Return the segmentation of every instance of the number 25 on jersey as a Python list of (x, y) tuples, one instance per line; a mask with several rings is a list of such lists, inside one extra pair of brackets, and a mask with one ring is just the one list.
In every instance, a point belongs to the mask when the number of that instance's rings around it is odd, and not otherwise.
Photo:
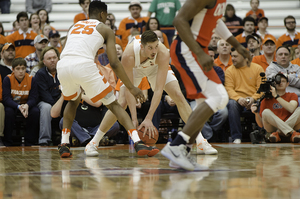
[(75, 24), (74, 27), (76, 27), (72, 30), (71, 34), (88, 34), (88, 35), (93, 33), (94, 29), (94, 27), (97, 25), (87, 25), (79, 24)]

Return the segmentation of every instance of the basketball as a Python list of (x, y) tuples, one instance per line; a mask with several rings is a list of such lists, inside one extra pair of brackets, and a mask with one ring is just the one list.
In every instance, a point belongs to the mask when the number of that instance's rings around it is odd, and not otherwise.
[(154, 137), (151, 137), (149, 140), (149, 133), (147, 132), (143, 138), (143, 132), (144, 134), (145, 127), (143, 127), (139, 130), (137, 130), (138, 132), (138, 134), (141, 140), (147, 145), (152, 146), (157, 142), (159, 134), (157, 129), (154, 126), (156, 133), (154, 135)]

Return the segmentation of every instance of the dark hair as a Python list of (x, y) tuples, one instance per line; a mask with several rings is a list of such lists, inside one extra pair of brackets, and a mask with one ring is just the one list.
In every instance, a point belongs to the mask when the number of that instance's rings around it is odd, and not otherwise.
[(151, 43), (157, 41), (158, 41), (158, 37), (157, 36), (154, 32), (150, 30), (147, 30), (142, 34), (141, 39), (141, 43), (142, 45), (146, 45), (148, 42)]
[(13, 59), (12, 63), (12, 67), (14, 70), (15, 67), (19, 65), (22, 66), (22, 65), (26, 67), (27, 67), (27, 64), (24, 58), (18, 57), (20, 58), (17, 58)]
[(245, 17), (242, 22), (243, 27), (247, 21), (253, 22), (254, 26), (255, 25), (255, 21), (254, 18), (253, 18), (249, 16), (247, 17)]
[(33, 13), (30, 15), (29, 22), (29, 27), (32, 27), (31, 20), (34, 15), (37, 15), (40, 21), (39, 26), (40, 29), (41, 27), (41, 21), (38, 14), (37, 13)]
[(90, 16), (94, 15), (98, 15), (96, 14), (103, 12), (107, 12), (107, 6), (104, 2), (98, 1), (92, 1), (89, 6), (89, 14)]
[(290, 15), (288, 15), (288, 16), (284, 18), (284, 25), (286, 25), (286, 19), (294, 19), (295, 23), (296, 21), (296, 20), (294, 16)]
[(4, 32), (5, 34), (4, 29), (2, 22), (0, 22), (0, 27), (2, 28), (2, 32), (1, 30), (0, 34), (4, 36)]
[[(84, 1), (86, 0), (79, 0), (79, 4), (84, 4)], [(88, 1), (91, 2), (91, 0)]]
[(225, 10), (225, 12), (224, 17), (228, 18), (227, 13), (228, 10), (233, 10), (234, 14), (233, 16), (235, 16), (235, 9), (233, 5), (231, 4), (227, 4)]
[(113, 30), (114, 27), (112, 23), (112, 20), (111, 20), (107, 18), (106, 21), (108, 20), (110, 23), (110, 28)]
[(146, 22), (145, 30), (150, 30), (150, 20), (153, 19), (157, 21), (157, 30), (160, 30), (160, 25), (159, 20), (155, 17), (150, 17), (147, 23)]
[(48, 46), (44, 48), (41, 53), (40, 57), (39, 57), (40, 59), (39, 63), (36, 65), (40, 68), (41, 68), (45, 66), (43, 62), (44, 58), (44, 56), (48, 51), (53, 50), (54, 50), (58, 57), (59, 60), (60, 54), (57, 48), (52, 46)]
[(44, 10), (46, 12), (47, 20), (46, 18), (46, 23), (49, 24), (50, 22), (49, 21), (49, 17), (48, 12), (44, 9), (39, 9), (37, 12), (38, 16), (40, 12)]
[(208, 51), (214, 51), (214, 49), (210, 46), (208, 46)]
[(26, 17), (28, 20), (28, 16), (26, 12), (21, 12), (17, 14), (17, 19), (18, 23), (21, 17)]
[(289, 46), (283, 45), (279, 47), (278, 47), (276, 51), (276, 54), (278, 50), (282, 48), (286, 48), (289, 52), (289, 55), (291, 53), (290, 49), (287, 47)]

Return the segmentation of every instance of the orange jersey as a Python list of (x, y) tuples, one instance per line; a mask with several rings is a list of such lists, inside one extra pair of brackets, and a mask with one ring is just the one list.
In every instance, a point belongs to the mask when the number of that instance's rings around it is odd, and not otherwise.
[(256, 15), (256, 21), (255, 19), (257, 25), (258, 20), (263, 17), (265, 17), (264, 10), (260, 9), (256, 9), (258, 10), (254, 13), (254, 12), (255, 11), (251, 10), (246, 13), (246, 17), (254, 14)]
[[(259, 56), (254, 56), (252, 60), (252, 62), (258, 64), (263, 67), (264, 71), (266, 71), (266, 69), (269, 65), (269, 64), (266, 59), (265, 55), (257, 55)], [(273, 61), (276, 62), (276, 58), (274, 54)]]
[(13, 100), (19, 104), (25, 104), (28, 100), (29, 93), (31, 89), (32, 77), (27, 73), (25, 73), (25, 76), (23, 80), (19, 83), (15, 77), (14, 73), (10, 74), (8, 76), (10, 80), (11, 88), (11, 95)]
[(28, 55), (32, 53), (36, 50), (34, 46), (34, 39), (37, 35), (36, 33), (31, 30), (29, 32), (29, 30), (27, 31), (25, 39), (24, 40), (23, 32), (22, 34), (20, 30), (19, 31), (15, 31), (15, 32), (11, 34), (6, 37), (7, 41), (13, 44), (14, 44), (16, 53), (15, 57), (17, 58), (20, 57), (24, 58)]
[(190, 25), (191, 31), (196, 39), (196, 40), (201, 46), (205, 48), (209, 45), (213, 31), (215, 28), (217, 24), (218, 19), (222, 19), (221, 18), (224, 12), (226, 5), (226, 0), (217, 0), (215, 6), (211, 9), (206, 9), (206, 8), (201, 11), (191, 20)]
[(6, 37), (0, 34), (0, 44), (3, 44), (3, 46), (6, 42), (7, 44), (7, 40)]
[[(202, 90), (201, 86), (204, 85), (203, 81), (206, 77), (210, 80), (218, 84), (222, 84), (219, 77), (214, 69), (207, 72), (203, 71), (202, 67), (195, 58), (196, 56), (184, 43), (178, 35), (171, 46), (170, 52), (172, 60), (176, 68), (180, 74), (185, 87), (186, 88), (187, 98), (191, 99), (195, 99), (203, 97)], [(214, 30), (217, 24), (217, 21), (221, 19), (225, 10), (226, 4), (226, 0), (217, 0), (214, 7), (210, 9), (205, 8), (195, 15), (193, 19), (190, 20), (190, 29), (193, 35), (196, 40), (206, 53), (208, 53), (208, 47)], [(197, 72), (202, 69), (202, 73)], [(195, 75), (193, 71), (197, 71)]]
[(233, 65), (232, 60), (231, 54), (228, 62), (226, 66), (220, 61), (219, 56), (214, 61), (215, 65), (221, 68), (222, 68), (223, 71), (225, 72), (225, 71), (229, 66)]
[[(147, 79), (147, 77), (143, 77), (138, 87), (138, 88), (142, 90), (146, 90), (150, 89), (150, 87), (149, 83)], [(123, 83), (119, 78), (115, 89), (116, 91), (120, 91), (120, 87), (124, 84)]]
[(140, 17), (136, 19), (131, 18), (133, 17), (128, 17), (126, 18), (125, 18), (120, 22), (118, 32), (117, 30), (116, 34), (121, 34), (122, 44), (123, 42), (123, 47), (127, 47), (126, 46), (128, 43), (128, 36), (130, 36), (130, 30), (135, 23), (135, 22), (139, 23), (137, 25), (139, 26), (139, 30), (142, 34), (142, 28), (145, 26), (149, 19), (149, 17)]
[(293, 64), (299, 65), (300, 67), (300, 59), (298, 58), (295, 59), (290, 62)]
[(73, 22), (74, 20), (74, 24), (78, 22), (79, 21), (85, 20), (89, 19), (88, 15), (86, 15), (86, 14), (82, 12), (83, 13), (80, 13), (76, 15), (75, 16)]
[(292, 39), (288, 33), (283, 34), (283, 35), (278, 38), (276, 46), (277, 48), (283, 45), (289, 45), (293, 47), (297, 47), (298, 45), (298, 43), (300, 39), (300, 32), (295, 32), (295, 36), (293, 40)]

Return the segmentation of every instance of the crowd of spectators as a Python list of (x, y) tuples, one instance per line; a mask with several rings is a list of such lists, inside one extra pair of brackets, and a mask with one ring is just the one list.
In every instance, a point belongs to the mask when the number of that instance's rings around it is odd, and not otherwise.
[[(16, 19), (13, 23), (14, 28), (10, 34), (5, 35), (3, 26), (0, 21), (0, 50), (1, 54), (0, 69), (0, 146), (7, 145), (13, 145), (12, 134), (16, 118), (23, 118), (26, 122), (25, 145), (35, 145), (48, 146), (55, 142), (52, 136), (63, 116), (61, 115), (65, 103), (62, 97), (56, 71), (56, 66), (66, 38), (61, 36), (58, 30), (51, 26), (48, 13), (52, 10), (51, 0), (40, 1), (36, 0), (26, 0), (26, 12), (21, 12), (16, 15)], [(295, 93), (298, 97), (297, 106), (300, 101), (300, 33), (296, 31), (296, 18), (290, 15), (282, 19), (287, 32), (277, 39), (267, 30), (269, 21), (263, 10), (259, 8), (259, 0), (249, 0), (251, 8), (244, 17), (237, 16), (233, 4), (227, 4), (224, 15), (222, 19), (239, 42), (249, 50), (252, 56), (252, 62), (250, 66), (236, 50), (231, 48), (230, 44), (216, 34), (212, 34), (209, 52), (215, 64), (214, 68), (225, 86), (230, 98), (228, 105), (225, 109), (217, 112), (205, 126), (202, 133), (206, 139), (212, 138), (214, 133), (221, 130), (226, 121), (229, 127), (228, 135), (232, 138), (234, 143), (242, 143), (242, 126), (240, 122), (240, 114), (244, 111), (251, 113), (251, 108), (262, 95), (256, 93), (261, 83), (260, 73), (265, 72), (268, 78), (272, 78), (280, 72), (286, 74), (288, 83), (286, 87), (287, 92)], [(132, 0), (128, 6), (128, 17), (121, 20), (118, 28), (115, 24), (116, 20), (114, 13), (108, 13), (106, 25), (115, 31), (117, 53), (121, 55), (131, 38), (147, 30), (151, 30), (155, 32), (162, 43), (169, 49), (175, 34), (175, 29), (172, 23), (174, 17), (181, 6), (179, 0), (152, 0), (147, 16), (141, 16), (142, 4), (137, 0)], [(85, 145), (91, 139), (99, 125), (95, 120), (87, 119), (91, 114), (100, 120), (107, 109), (101, 104), (95, 104), (85, 100), (79, 105), (72, 130), (72, 134), (80, 145)], [(115, 91), (118, 79), (110, 68), (104, 45), (104, 49), (99, 49), (96, 59), (99, 69), (110, 82)], [(88, 9), (90, 0), (78, 0), (83, 11), (74, 16), (74, 23), (88, 19)], [(158, 110), (160, 114), (167, 107), (177, 106), (168, 95), (164, 95)], [(0, 1), (1, 13), (10, 13), (10, 0)], [(254, 116), (260, 120), (259, 126), (263, 128), (265, 119), (261, 113), (252, 111)], [(108, 134), (109, 138), (118, 133), (119, 127), (117, 122)], [(293, 140), (299, 141), (296, 134), (290, 132), (286, 133), (276, 129), (279, 135), (294, 135)], [(138, 103), (139, 115), (144, 115), (145, 109)], [(152, 121), (159, 129), (159, 121)], [(276, 141), (282, 140), (275, 133)], [(146, 93), (149, 85), (144, 87)], [(178, 115), (176, 107), (173, 112)], [(273, 129), (268, 126), (266, 130)], [(268, 132), (271, 137), (273, 132)]]

